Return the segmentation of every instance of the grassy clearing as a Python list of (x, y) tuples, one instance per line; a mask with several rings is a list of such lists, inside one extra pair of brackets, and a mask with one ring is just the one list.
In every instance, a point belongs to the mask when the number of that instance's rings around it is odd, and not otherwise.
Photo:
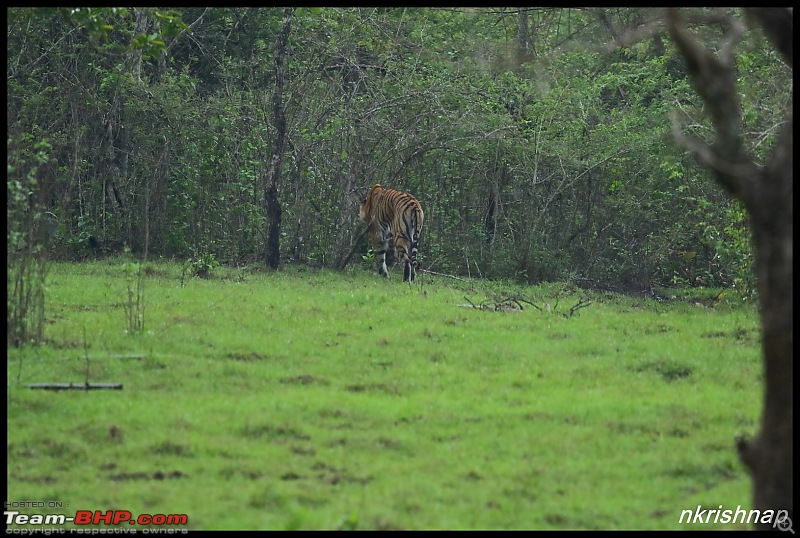
[[(394, 274), (388, 282), (360, 268), (344, 273), (290, 269), (268, 274), (242, 269), (216, 269), (214, 279), (194, 279), (181, 286), (179, 264), (151, 263), (145, 278), (145, 333), (126, 335), (126, 281), (119, 260), (78, 264), (54, 264), (48, 282), (46, 346), (8, 351), (8, 500), (60, 501), (67, 510), (129, 510), (133, 513), (189, 514), (189, 529), (631, 529), (743, 528), (733, 524), (678, 524), (684, 509), (750, 507), (750, 481), (735, 454), (733, 435), (756, 433), (763, 388), (756, 308), (723, 300), (709, 306), (703, 298), (659, 302), (608, 294), (590, 293), (592, 304), (570, 317), (562, 316), (587, 293), (554, 284), (528, 288), (494, 282), (460, 282), (426, 275), (411, 287)], [(507, 296), (515, 292), (540, 306), (558, 303), (555, 313), (536, 310), (487, 312), (458, 306)], [(28, 383), (85, 381), (87, 377), (91, 383), (125, 383), (122, 391), (34, 391), (23, 387)], [(110, 357), (138, 354), (146, 359)]]

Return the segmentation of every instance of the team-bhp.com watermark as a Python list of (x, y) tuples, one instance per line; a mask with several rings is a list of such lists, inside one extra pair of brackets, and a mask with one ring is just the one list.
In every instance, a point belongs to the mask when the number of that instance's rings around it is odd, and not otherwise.
[(699, 504), (696, 509), (690, 509), (682, 510), (679, 519), (679, 523), (700, 524), (720, 523), (725, 524), (757, 524), (770, 525), (774, 528), (794, 534), (792, 523), (788, 510), (746, 510), (739, 506), (735, 509), (723, 509), (722, 504), (716, 509), (704, 508)]
[[(61, 534), (72, 533), (95, 534), (116, 534), (141, 532), (143, 534), (166, 534), (187, 533), (188, 514), (142, 514), (134, 516), (132, 512), (125, 510), (92, 511), (88, 510), (78, 510), (72, 515), (61, 513), (23, 513), (12, 508), (28, 508), (32, 505), (10, 502), (6, 502), (4, 513), (6, 521), (6, 534)], [(68, 523), (74, 524), (75, 528), (63, 528)], [(141, 528), (132, 528), (131, 525), (150, 526)], [(37, 504), (32, 507), (44, 507)], [(17, 526), (9, 528), (10, 524)]]

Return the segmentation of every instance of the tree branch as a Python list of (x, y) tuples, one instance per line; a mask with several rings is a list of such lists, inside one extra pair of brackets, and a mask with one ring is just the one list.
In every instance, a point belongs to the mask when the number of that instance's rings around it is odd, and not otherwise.
[(190, 33), (202, 22), (203, 18), (210, 9), (207, 7), (201, 15), (192, 23), (185, 29), (180, 32), (170, 43), (167, 47), (165, 54), (168, 55), (175, 44), (185, 33)]
[(786, 8), (751, 8), (747, 9), (746, 13), (759, 24), (770, 41), (783, 56), (786, 60), (790, 67), (792, 67), (793, 53), (793, 18), (792, 7)]
[(366, 226), (353, 243), (350, 251), (342, 261), (337, 267), (339, 270), (343, 270), (348, 264), (353, 255), (358, 247), (361, 240), (370, 228)]
[(733, 70), (732, 47), (742, 34), (742, 24), (728, 17), (719, 20), (730, 26), (718, 58), (700, 45), (687, 29), (685, 22), (677, 9), (671, 8), (666, 11), (668, 30), (686, 61), (695, 89), (707, 105), (716, 129), (716, 140), (710, 148), (698, 141), (691, 141), (681, 133), (677, 136), (678, 140), (714, 171), (720, 184), (748, 205), (753, 202), (758, 186), (758, 168), (746, 154), (740, 132), (741, 110), (736, 89), (736, 78)]

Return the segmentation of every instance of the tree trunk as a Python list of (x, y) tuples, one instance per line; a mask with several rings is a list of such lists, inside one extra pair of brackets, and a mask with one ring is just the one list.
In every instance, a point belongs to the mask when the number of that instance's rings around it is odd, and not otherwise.
[(531, 43), (528, 16), (528, 8), (524, 8), (520, 7), (518, 14), (517, 50), (517, 63), (518, 65), (530, 59), (531, 55)]
[(274, 56), (275, 80), (275, 87), (272, 100), (273, 114), (276, 130), (271, 145), (271, 159), (265, 183), (265, 191), (268, 227), (265, 257), (268, 265), (273, 269), (277, 269), (280, 264), (280, 241), (281, 209), (278, 197), (278, 187), (280, 176), (286, 129), (286, 120), (283, 108), (283, 101), (282, 96), (286, 73), (285, 59), (292, 16), (295, 9), (286, 7), (284, 11), (283, 26), (276, 40)]
[(490, 169), (488, 175), (490, 180), (486, 212), (484, 218), (484, 233), (486, 245), (493, 256), (497, 233), (497, 229), (499, 210), (500, 186), (501, 180), (504, 185), (507, 183), (506, 178), (507, 171), (505, 167), (501, 168), (495, 166)]
[(760, 178), (763, 187), (760, 195), (748, 207), (751, 217), (755, 250), (755, 259), (762, 326), (762, 345), (764, 357), (765, 398), (760, 432), (753, 441), (739, 440), (739, 450), (743, 461), (751, 471), (754, 484), (754, 508), (761, 510), (793, 510), (793, 365), (792, 354), (793, 274), (792, 141), (792, 123), (791, 118), (786, 125), (780, 142), (769, 166), (765, 168)]
[[(701, 46), (686, 29), (686, 23), (674, 8), (667, 13), (670, 32), (687, 64), (695, 87), (707, 106), (716, 127), (716, 142), (710, 147), (676, 133), (679, 140), (695, 153), (702, 163), (712, 169), (719, 183), (743, 202), (751, 217), (762, 329), (762, 345), (764, 360), (765, 398), (760, 430), (754, 440), (739, 439), (738, 450), (753, 479), (753, 507), (758, 510), (788, 510), (789, 518), (793, 517), (793, 409), (792, 316), (793, 306), (792, 261), (793, 239), (793, 151), (792, 116), (790, 112), (770, 162), (760, 170), (746, 154), (739, 131), (741, 115), (736, 84), (732, 46), (745, 29), (737, 19), (726, 19), (728, 33), (719, 52), (713, 54)], [(765, 35), (792, 66), (792, 10), (771, 8), (750, 9), (748, 15), (763, 28)], [(769, 528), (774, 525), (758, 523), (759, 527)]]
[[(128, 70), (133, 76), (136, 81), (141, 81), (141, 77), (143, 54), (142, 48), (138, 46), (134, 46), (129, 48), (127, 55)], [(135, 39), (138, 35), (147, 33), (150, 23), (150, 19), (149, 14), (150, 8), (133, 8), (136, 18), (133, 38)]]

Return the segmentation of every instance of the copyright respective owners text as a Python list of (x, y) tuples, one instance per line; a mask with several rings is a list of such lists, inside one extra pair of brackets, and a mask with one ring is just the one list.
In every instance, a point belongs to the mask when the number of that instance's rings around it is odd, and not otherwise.
[(26, 527), (6, 528), (6, 535), (26, 536), (33, 535), (67, 535), (71, 534), (86, 535), (120, 535), (124, 534), (165, 535), (188, 534), (188, 529), (184, 528), (143, 528), (139, 529), (119, 527), (99, 528), (70, 528), (48, 527)]
[(188, 514), (143, 513), (138, 515), (129, 510), (69, 510), (69, 504), (53, 501), (29, 501), (5, 501), (4, 506), (4, 517), (6, 521), (6, 534), (18, 535), (51, 534), (187, 534)]

